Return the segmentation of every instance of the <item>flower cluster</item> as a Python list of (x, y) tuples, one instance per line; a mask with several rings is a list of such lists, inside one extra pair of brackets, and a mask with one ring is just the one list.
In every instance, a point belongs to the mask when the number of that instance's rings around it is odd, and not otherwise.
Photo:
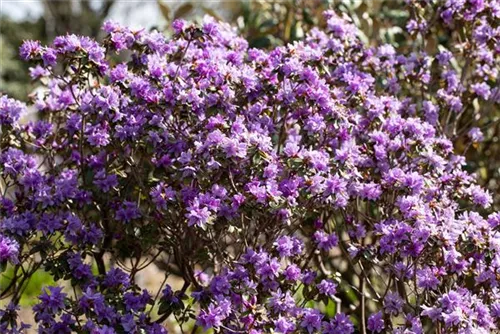
[[(320, 331), (324, 333), (344, 333), (349, 334), (354, 331), (352, 323), (345, 314), (339, 313), (329, 321), (316, 309), (304, 306), (308, 302), (316, 300), (323, 300), (327, 303), (330, 298), (335, 298), (337, 283), (327, 278), (320, 279), (315, 272), (308, 269), (301, 269), (308, 263), (302, 259), (302, 243), (296, 239), (292, 241), (290, 237), (281, 237), (274, 250), (277, 258), (264, 251), (255, 251), (248, 247), (240, 262), (232, 269), (224, 268), (220, 274), (212, 278), (207, 289), (193, 292), (193, 297), (205, 306), (198, 317), (198, 324), (205, 329), (224, 326), (236, 331), (252, 333), (260, 333), (273, 331), (279, 333), (293, 333), (300, 330), (310, 333)], [(295, 250), (292, 254), (288, 252), (284, 255), (282, 251), (284, 243), (295, 244)], [(296, 295), (304, 296), (301, 301)], [(303, 266), (299, 267), (300, 262), (304, 262)]]
[(7, 263), (5, 262), (17, 263), (18, 261), (19, 246), (18, 242), (10, 238), (0, 235), (0, 263)]
[[(452, 66), (453, 54), (448, 50), (429, 55), (423, 51), (399, 55), (391, 45), (368, 47), (360, 41), (356, 27), (331, 11), (326, 12), (327, 31), (312, 30), (304, 40), (266, 52), (251, 48), (231, 27), (206, 16), (200, 27), (176, 20), (171, 40), (159, 33), (130, 29), (108, 21), (103, 27), (108, 35), (101, 44), (88, 38), (69, 35), (56, 38), (50, 47), (28, 40), (20, 49), (21, 57), (34, 63), (31, 75), (46, 86), (33, 98), (38, 120), (27, 123), (18, 122), (26, 106), (3, 96), (0, 101), (0, 185), (0, 261), (13, 267), (11, 305), (0, 313), (2, 331), (16, 333), (23, 330), (14, 317), (25, 279), (44, 268), (60, 285), (43, 289), (34, 312), (39, 332), (121, 333), (129, 332), (165, 333), (164, 322), (222, 333), (354, 333), (356, 328), (364, 332), (423, 333), (432, 328), (444, 328), (446, 332), (486, 333), (500, 326), (498, 275), (500, 268), (500, 213), (487, 214), (493, 196), (475, 183), (475, 177), (464, 169), (465, 158), (454, 154), (453, 133), (468, 103), (500, 103), (497, 73), (500, 5), (495, 1), (477, 1), (465, 4), (449, 1), (437, 7), (436, 21), (451, 27), (466, 22), (471, 60), (460, 71)], [(149, 265), (157, 265), (168, 276), (176, 276), (185, 283), (176, 291), (169, 285), (150, 292), (139, 285), (136, 274)], [(408, 22), (409, 33), (425, 35), (428, 23)], [(472, 126), (468, 133), (472, 144), (482, 141), (481, 131)], [(475, 66), (473, 75), (466, 74), (468, 66)]]

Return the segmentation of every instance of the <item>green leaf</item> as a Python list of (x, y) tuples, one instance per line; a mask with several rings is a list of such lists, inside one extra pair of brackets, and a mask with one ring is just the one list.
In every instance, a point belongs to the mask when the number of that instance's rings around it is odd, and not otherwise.
[(329, 299), (327, 304), (325, 312), (327, 316), (331, 318), (335, 316), (337, 309), (337, 304), (331, 299)]

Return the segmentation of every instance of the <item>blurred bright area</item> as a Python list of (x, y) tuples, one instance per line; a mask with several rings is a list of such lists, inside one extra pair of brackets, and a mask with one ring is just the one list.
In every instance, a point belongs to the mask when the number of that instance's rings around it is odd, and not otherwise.
[(249, 46), (267, 49), (302, 39), (308, 31), (315, 27), (324, 28), (323, 12), (328, 9), (335, 9), (351, 19), (361, 32), (362, 42), (376, 44), (389, 43), (400, 51), (407, 46), (408, 37), (404, 33), (404, 25), (408, 17), (408, 11), (403, 9), (406, 0), (219, 0), (140, 0), (0, 0), (0, 94), (7, 94), (15, 98), (26, 101), (28, 96), (35, 88), (31, 83), (28, 76), (29, 66), (18, 58), (18, 49), (24, 39), (40, 40), (44, 44), (50, 43), (56, 36), (71, 33), (98, 38), (102, 37), (101, 25), (105, 20), (110, 19), (129, 26), (168, 32), (168, 28), (176, 18), (198, 21), (205, 15), (210, 15), (219, 20), (228, 22), (237, 28), (241, 36), (248, 40)]
[(68, 33), (72, 33), (99, 38), (102, 34), (100, 27), (105, 20), (110, 19), (129, 26), (151, 29), (165, 30), (175, 18), (196, 19), (208, 14), (223, 20), (231, 21), (240, 14), (244, 3), (237, 0), (225, 1), (207, 1), (125, 0), (0, 0), (0, 94), (7, 94), (18, 99), (26, 100), (29, 93), (33, 91), (35, 87), (30, 83), (28, 73), (29, 69), (27, 64), (21, 62), (18, 56), (18, 49), (23, 40), (30, 39), (39, 40), (43, 43), (49, 43), (54, 37)]
[[(122, 0), (118, 1), (113, 1), (107, 16), (109, 18), (119, 22), (148, 28), (165, 22), (159, 10), (158, 12), (158, 5), (156, 1), (139, 1)], [(27, 20), (35, 21), (44, 15), (48, 5), (44, 4), (45, 0), (1, 0), (1, 11), (3, 15), (14, 21), (21, 22)], [(71, 7), (71, 10), (77, 13), (82, 12), (81, 5), (82, 1), (68, 0), (52, 0), (49, 2), (66, 2), (65, 7)], [(105, 1), (91, 1), (86, 1), (93, 11), (98, 11), (104, 7)], [(171, 3), (180, 3), (178, 1)]]

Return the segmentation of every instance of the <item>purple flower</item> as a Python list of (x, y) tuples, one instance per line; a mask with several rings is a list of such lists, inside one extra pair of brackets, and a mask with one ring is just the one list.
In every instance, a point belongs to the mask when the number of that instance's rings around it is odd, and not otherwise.
[(313, 283), (315, 280), (317, 276), (317, 273), (313, 271), (308, 270), (304, 272), (302, 277), (302, 281), (305, 285), (309, 285)]
[(130, 279), (128, 275), (120, 269), (118, 268), (112, 268), (107, 272), (103, 282), (104, 285), (109, 288), (115, 288), (120, 287), (124, 289), (126, 289), (130, 284)]
[(293, 247), (293, 243), (292, 238), (287, 236), (283, 236), (278, 239), (275, 243), (275, 247), (281, 257), (287, 257), (292, 255), (291, 251)]
[(47, 76), (51, 73), (48, 70), (39, 65), (30, 68), (30, 76), (32, 80), (35, 80), (45, 76)]
[(414, 31), (418, 31), (418, 24), (415, 20), (411, 20), (407, 22), (406, 28), (407, 30), (410, 34), (416, 32)]
[(207, 224), (211, 223), (214, 217), (211, 214), (209, 208), (201, 204), (198, 199), (195, 199), (187, 209), (188, 213), (185, 215), (188, 220), (188, 226), (196, 225), (196, 226), (204, 228)]
[(440, 308), (436, 308), (430, 307), (424, 305), (422, 308), (423, 310), (422, 315), (425, 316), (429, 317), (432, 321), (436, 321), (440, 319), (441, 317), (442, 310)]
[(108, 86), (102, 86), (99, 90), (93, 100), (95, 106), (101, 109), (106, 112), (112, 110), (119, 108), (119, 99), (118, 94), (112, 87)]
[(334, 234), (326, 234), (324, 231), (320, 230), (315, 232), (313, 236), (313, 240), (317, 243), (318, 247), (318, 248), (323, 250), (328, 251), (337, 246), (338, 242), (338, 237)]
[(83, 287), (89, 286), (95, 283), (95, 279), (92, 273), (92, 269), (90, 265), (83, 262), (81, 254), (75, 253), (69, 253), (67, 259), (67, 263), (71, 271), (74, 278), (80, 282), (81, 282)]
[(354, 327), (352, 323), (347, 316), (343, 313), (338, 313), (328, 322), (323, 322), (322, 333), (327, 334), (350, 334), (354, 333)]
[(134, 319), (134, 315), (130, 314), (128, 314), (123, 317), (122, 316), (121, 322), (120, 320), (122, 326), (125, 331), (126, 332), (131, 333), (136, 331), (137, 324), (136, 323)]
[(479, 128), (475, 127), (474, 127), (470, 129), (468, 133), (468, 137), (473, 141), (471, 142), (477, 143), (481, 142), (484, 140), (484, 136), (482, 132)]
[(418, 287), (423, 288), (434, 290), (435, 289), (440, 285), (440, 282), (436, 275), (432, 269), (433, 268), (426, 267), (426, 268), (419, 270), (418, 269), (416, 274), (417, 276)]
[(124, 201), (117, 211), (116, 212), (115, 217), (118, 221), (122, 221), (123, 222), (128, 223), (135, 219), (141, 218), (141, 214), (140, 210), (135, 202), (128, 201)]
[(300, 322), (300, 326), (305, 329), (308, 333), (312, 333), (321, 329), (321, 321), (323, 317), (318, 310), (314, 309), (305, 309), (302, 316), (302, 321)]
[(147, 290), (142, 290), (142, 294), (137, 294), (133, 292), (128, 292), (123, 295), (123, 299), (125, 306), (126, 310), (129, 311), (131, 310), (137, 312), (143, 311), (146, 306), (149, 302), (151, 298)]
[(42, 291), (42, 293), (39, 297), (40, 303), (34, 306), (33, 309), (36, 313), (42, 313), (47, 312), (51, 314), (57, 314), (61, 310), (65, 308), (65, 298), (68, 295), (62, 292), (62, 287), (56, 287), (50, 286)]
[(301, 241), (297, 238), (293, 237), (283, 236), (279, 238), (278, 238), (274, 245), (276, 249), (280, 255), (280, 257), (287, 257), (296, 255), (300, 255), (302, 252), (303, 245)]
[(200, 314), (197, 319), (197, 323), (202, 326), (204, 330), (211, 328), (217, 328), (222, 325), (222, 321), (227, 318), (230, 312), (225, 307), (215, 306), (214, 304), (210, 304), (206, 310), (202, 310)]
[(327, 279), (323, 279), (317, 286), (318, 289), (320, 293), (328, 297), (333, 298), (335, 295), (337, 291), (337, 284), (331, 280)]
[(23, 103), (10, 98), (4, 95), (0, 97), (0, 126), (5, 125), (12, 125), (16, 123), (19, 119), (26, 111), (26, 105)]
[(217, 276), (211, 281), (210, 285), (210, 289), (212, 293), (217, 294), (229, 294), (230, 292), (231, 285), (229, 281), (227, 276)]
[(436, 57), (441, 65), (446, 65), (452, 59), (453, 55), (450, 51), (446, 50), (443, 50), (436, 55)]
[(172, 26), (176, 34), (180, 34), (183, 30), (187, 22), (181, 19), (177, 19), (172, 22)]
[(361, 197), (370, 200), (376, 200), (381, 196), (382, 192), (380, 185), (373, 183), (367, 183), (369, 184), (364, 184), (360, 185), (359, 194)]
[(283, 276), (284, 276), (286, 280), (293, 282), (298, 280), (301, 278), (302, 274), (300, 268), (295, 264), (290, 264), (283, 272)]
[(93, 125), (87, 125), (86, 129), (87, 141), (93, 146), (98, 147), (102, 147), (107, 146), (110, 142), (110, 138), (109, 134), (105, 128), (103, 126), (99, 125), (91, 126)]
[(271, 292), (271, 296), (268, 300), (269, 305), (274, 312), (283, 313), (289, 313), (293, 312), (296, 308), (296, 304), (294, 299), (291, 295), (289, 291), (283, 294), (279, 288), (277, 292)]
[(438, 109), (432, 102), (428, 101), (424, 101), (423, 104), (423, 109), (425, 117), (425, 120), (429, 123), (433, 125), (435, 125), (438, 120), (439, 115), (438, 110)]
[(422, 176), (415, 172), (408, 174), (403, 177), (403, 185), (409, 189), (410, 189), (413, 194), (417, 194), (420, 193), (422, 188), (424, 184), (424, 180)]
[(383, 315), (382, 312), (378, 312), (373, 314), (368, 318), (367, 325), (368, 330), (373, 331), (371, 332), (379, 333), (383, 331), (385, 327), (385, 323), (383, 319)]
[(129, 75), (128, 69), (126, 64), (118, 64), (111, 70), (110, 75), (111, 82), (122, 82), (128, 78), (130, 74)]
[(232, 139), (227, 139), (223, 142), (222, 146), (227, 158), (236, 157), (241, 158), (245, 158), (247, 154), (247, 144), (243, 142), (239, 142), (237, 139), (231, 140)]
[(485, 100), (488, 100), (491, 94), (490, 86), (487, 83), (483, 82), (482, 83), (478, 83), (471, 85), (471, 88), (474, 93), (480, 97)]
[(42, 53), (42, 59), (45, 67), (46, 66), (55, 66), (57, 63), (57, 51), (52, 48), (44, 48), (43, 52)]
[(109, 192), (110, 190), (118, 185), (118, 180), (117, 175), (113, 174), (109, 175), (106, 175), (104, 170), (99, 170), (96, 174), (93, 182), (99, 189), (105, 193)]
[(20, 261), (18, 259), (19, 251), (19, 243), (15, 240), (1, 234), (0, 235), (0, 263), (11, 262), (12, 264), (16, 264)]
[(262, 264), (258, 266), (257, 271), (257, 272), (261, 277), (261, 279), (271, 279), (271, 280), (279, 275), (280, 271), (280, 266), (279, 261), (275, 258), (271, 258), (269, 261)]
[(103, 30), (107, 33), (118, 31), (122, 28), (118, 22), (111, 20), (107, 20), (103, 23), (102, 30)]
[(163, 210), (167, 209), (167, 205), (168, 201), (173, 201), (175, 197), (175, 192), (172, 188), (167, 186), (162, 182), (161, 182), (153, 188), (150, 193), (153, 202), (158, 210)]
[(400, 312), (401, 312), (403, 305), (403, 301), (400, 296), (396, 293), (390, 292), (392, 293), (388, 293), (384, 299), (384, 308), (385, 312), (389, 314), (396, 315)]
[(107, 327), (109, 326), (105, 325), (100, 328), (96, 329), (92, 331), (92, 334), (116, 334), (116, 331), (111, 327)]
[(492, 201), (492, 197), (488, 191), (483, 189), (479, 186), (473, 185), (468, 190), (472, 198), (474, 203), (481, 206), (485, 208), (487, 208), (491, 205)]
[(28, 60), (34, 58), (39, 55), (42, 49), (41, 45), (39, 41), (27, 40), (28, 41), (24, 41), (19, 50), (20, 57), (24, 60)]
[(279, 316), (277, 320), (274, 321), (275, 329), (276, 332), (285, 334), (288, 333), (293, 333), (296, 329), (296, 327), (293, 321), (288, 319), (285, 317)]

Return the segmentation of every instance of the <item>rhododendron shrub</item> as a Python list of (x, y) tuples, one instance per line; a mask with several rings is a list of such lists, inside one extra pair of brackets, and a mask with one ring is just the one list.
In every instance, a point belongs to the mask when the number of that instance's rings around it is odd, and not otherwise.
[[(2, 333), (18, 333), (26, 329), (17, 316), (20, 297), (31, 276), (40, 269), (50, 273), (57, 285), (45, 287), (32, 311), (40, 333), (167, 333), (166, 322), (176, 324), (183, 332), (250, 333), (449, 333), (490, 333), (500, 326), (499, 278), (500, 256), (500, 214), (488, 211), (493, 196), (475, 183), (475, 176), (465, 171), (466, 159), (454, 154), (453, 130), (463, 108), (472, 104), (498, 105), (500, 98), (498, 83), (500, 5), (495, 1), (447, 2), (436, 9), (435, 21), (463, 30), (461, 38), (470, 48), (469, 75), (454, 65), (452, 52), (399, 54), (389, 45), (370, 47), (360, 41), (356, 27), (333, 12), (326, 12), (327, 31), (312, 30), (303, 41), (268, 51), (250, 49), (232, 28), (207, 17), (200, 26), (176, 20), (171, 40), (157, 32), (135, 31), (108, 21), (103, 27), (108, 36), (100, 43), (89, 38), (70, 35), (58, 37), (49, 47), (27, 40), (20, 49), (21, 57), (34, 64), (30, 74), (44, 86), (32, 95), (37, 121), (20, 122), (28, 107), (3, 95), (0, 100), (1, 147), (0, 264), (13, 270), (8, 285), (0, 287), (0, 294), (8, 303), (0, 313)], [(166, 278), (153, 292), (139, 285), (136, 275), (149, 266), (157, 266)], [(426, 22), (411, 21), (407, 29), (425, 37)], [(470, 126), (470, 143), (482, 140), (482, 130)], [(173, 276), (181, 280), (181, 289), (164, 283)]]

